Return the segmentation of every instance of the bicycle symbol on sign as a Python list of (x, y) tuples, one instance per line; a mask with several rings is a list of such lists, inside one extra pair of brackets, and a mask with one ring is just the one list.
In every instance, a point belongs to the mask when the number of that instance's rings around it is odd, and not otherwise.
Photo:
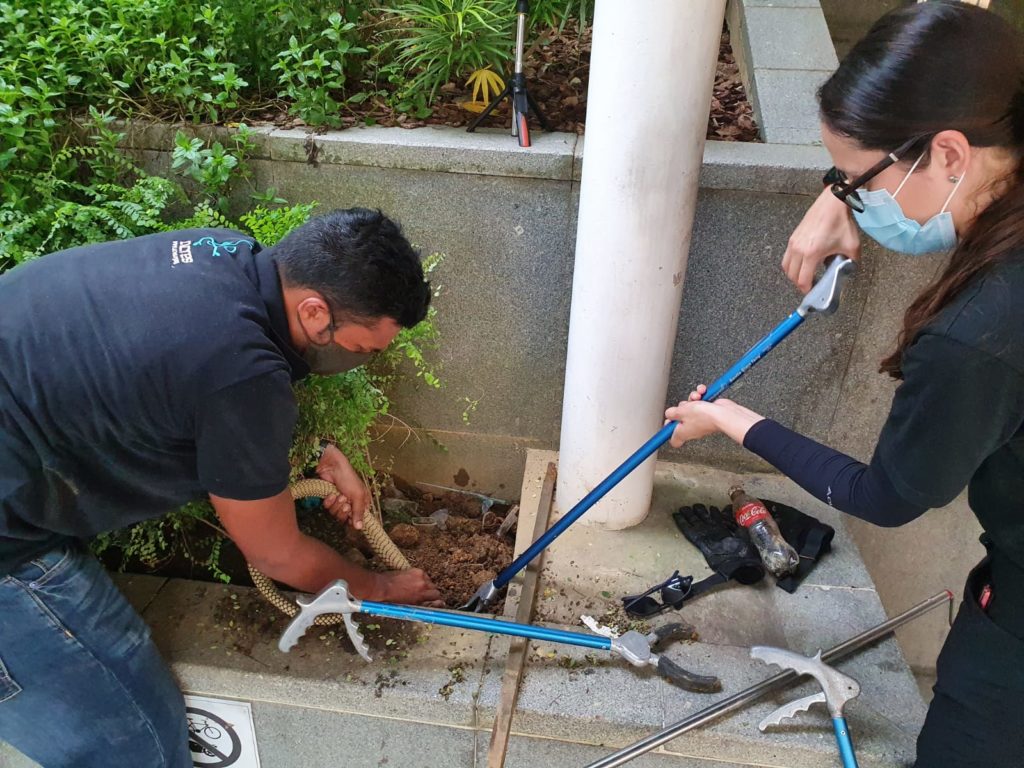
[(213, 714), (204, 710), (188, 706), (186, 710), (189, 733), (189, 748), (192, 753), (194, 768), (227, 768), (237, 762), (242, 752), (242, 745), (233, 725)]

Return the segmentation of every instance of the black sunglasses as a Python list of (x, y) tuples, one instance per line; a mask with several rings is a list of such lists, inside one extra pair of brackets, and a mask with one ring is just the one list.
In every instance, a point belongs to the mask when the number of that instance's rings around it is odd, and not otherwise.
[(895, 150), (891, 152), (865, 172), (851, 181), (846, 181), (842, 173), (835, 167), (830, 168), (824, 178), (825, 183), (830, 185), (830, 189), (835, 196), (856, 212), (863, 212), (865, 208), (864, 204), (857, 191), (869, 181), (898, 161), (913, 147), (929, 137), (918, 136), (907, 141)]
[[(624, 610), (627, 614), (638, 617), (645, 618), (653, 616), (667, 610), (680, 608), (691, 590), (692, 582), (692, 576), (680, 576), (678, 569), (667, 579), (663, 582), (655, 585), (641, 594), (628, 596), (622, 598)], [(661, 602), (651, 596), (656, 592), (660, 592)]]

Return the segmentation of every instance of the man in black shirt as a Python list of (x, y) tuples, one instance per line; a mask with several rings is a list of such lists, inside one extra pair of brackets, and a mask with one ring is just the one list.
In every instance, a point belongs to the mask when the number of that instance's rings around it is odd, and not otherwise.
[[(250, 562), (270, 577), (313, 593), (334, 579), (344, 578), (360, 598), (409, 603), (434, 602), (440, 595), (421, 570), (376, 574), (349, 563), (328, 546), (299, 532), (288, 487), (290, 443), (297, 416), (292, 384), (310, 373), (332, 374), (356, 367), (425, 317), (431, 294), (417, 255), (395, 224), (380, 213), (355, 208), (315, 218), (267, 249), (239, 232), (218, 229), (181, 231), (68, 250), (46, 256), (0, 276), (0, 636), (0, 736), (45, 766), (190, 766), (182, 698), (141, 622), (80, 542), (100, 532), (152, 518), (191, 500), (208, 495), (224, 527)], [(325, 504), (335, 515), (359, 528), (368, 502), (368, 490), (337, 447), (327, 446), (317, 472), (339, 489)]]

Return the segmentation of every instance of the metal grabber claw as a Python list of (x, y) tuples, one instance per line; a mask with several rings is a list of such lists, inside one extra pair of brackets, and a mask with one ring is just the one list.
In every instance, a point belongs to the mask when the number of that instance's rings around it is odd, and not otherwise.
[(845, 705), (860, 694), (860, 685), (855, 679), (836, 670), (822, 661), (822, 653), (820, 649), (815, 656), (809, 657), (784, 649), (764, 646), (751, 647), (751, 657), (796, 673), (814, 677), (822, 688), (821, 692), (794, 701), (782, 706), (763, 719), (759, 724), (759, 729), (763, 732), (772, 725), (777, 725), (801, 712), (807, 711), (816, 703), (825, 703), (831, 716), (840, 754), (844, 768), (857, 768), (857, 763), (844, 712)]
[(352, 644), (364, 659), (371, 661), (365, 641), (351, 615), (357, 613), (513, 636), (609, 651), (623, 658), (635, 666), (650, 666), (668, 680), (688, 690), (699, 692), (715, 692), (721, 690), (719, 678), (694, 674), (676, 664), (663, 655), (653, 654), (653, 649), (660, 643), (690, 635), (691, 630), (680, 623), (666, 625), (647, 635), (632, 630), (620, 636), (605, 627), (598, 627), (591, 619), (588, 625), (595, 633), (575, 632), (508, 621), (460, 612), (389, 604), (356, 599), (350, 596), (345, 581), (337, 580), (321, 591), (315, 598), (299, 598), (300, 611), (285, 630), (279, 642), (279, 650), (288, 652), (320, 614), (341, 613)]
[(289, 652), (314, 622), (320, 614), (342, 614), (347, 633), (356, 651), (368, 662), (372, 661), (368, 647), (358, 625), (352, 618), (352, 613), (362, 612), (362, 602), (350, 596), (346, 581), (337, 580), (325, 588), (312, 599), (305, 596), (298, 597), (296, 601), (300, 607), (300, 611), (289, 624), (279, 640), (278, 647), (283, 652)]

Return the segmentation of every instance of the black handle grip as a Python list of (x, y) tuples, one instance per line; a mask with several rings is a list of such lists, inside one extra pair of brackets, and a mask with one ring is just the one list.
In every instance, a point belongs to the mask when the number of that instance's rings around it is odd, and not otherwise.
[(680, 622), (673, 622), (657, 627), (648, 636), (651, 648), (653, 649), (666, 642), (674, 642), (682, 640), (695, 640), (697, 636), (694, 628), (686, 623)]
[(701, 693), (714, 693), (722, 690), (721, 681), (715, 676), (698, 675), (688, 671), (663, 655), (659, 656), (657, 668), (658, 674), (675, 684), (686, 690)]

